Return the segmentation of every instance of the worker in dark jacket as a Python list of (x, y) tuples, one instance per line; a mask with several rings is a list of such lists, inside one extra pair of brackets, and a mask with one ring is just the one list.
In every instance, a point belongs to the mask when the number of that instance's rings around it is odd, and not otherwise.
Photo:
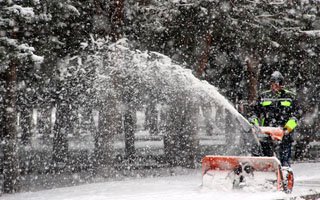
[(271, 89), (261, 93), (255, 106), (253, 111), (255, 115), (251, 118), (252, 121), (255, 125), (260, 126), (283, 127), (285, 134), (281, 142), (275, 147), (270, 136), (263, 135), (263, 136), (259, 138), (261, 143), (262, 149), (264, 156), (273, 156), (275, 151), (282, 165), (283, 166), (290, 166), (291, 149), (293, 141), (293, 132), (298, 124), (297, 118), (298, 116), (298, 110), (295, 96), (294, 92), (284, 89), (283, 85), (284, 81), (284, 77), (282, 75), (279, 71), (276, 71), (271, 75), (270, 82)]

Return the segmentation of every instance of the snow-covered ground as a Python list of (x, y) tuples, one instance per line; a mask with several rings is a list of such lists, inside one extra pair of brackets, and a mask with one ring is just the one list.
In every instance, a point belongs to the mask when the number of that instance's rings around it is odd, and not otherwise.
[(0, 199), (11, 200), (96, 200), (151, 200), (156, 199), (179, 200), (183, 199), (187, 200), (226, 199), (256, 199), (285, 199), (302, 195), (320, 193), (320, 162), (318, 163), (298, 163), (293, 165), (295, 176), (295, 187), (292, 194), (285, 194), (281, 192), (255, 192), (235, 191), (229, 192), (221, 191), (217, 191), (207, 188), (201, 187), (202, 178), (200, 170), (184, 170), (185, 174), (165, 177), (131, 178), (126, 180), (109, 182), (88, 184), (79, 186), (60, 188), (35, 192), (20, 193), (9, 195), (3, 195)]

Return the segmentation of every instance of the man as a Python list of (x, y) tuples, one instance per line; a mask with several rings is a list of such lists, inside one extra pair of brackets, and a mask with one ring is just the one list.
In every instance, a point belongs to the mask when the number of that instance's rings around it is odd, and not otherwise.
[(259, 138), (261, 143), (262, 149), (264, 156), (273, 156), (274, 152), (276, 153), (283, 167), (284, 166), (290, 166), (291, 149), (293, 140), (293, 132), (297, 125), (298, 110), (295, 98), (295, 93), (288, 90), (284, 89), (283, 85), (284, 81), (284, 77), (282, 75), (278, 70), (272, 73), (270, 80), (270, 90), (261, 93), (255, 106), (253, 111), (255, 115), (251, 120), (255, 125), (260, 126), (283, 127), (285, 135), (282, 140), (278, 146), (274, 146), (274, 142), (272, 141), (271, 137), (266, 135), (261, 138)]

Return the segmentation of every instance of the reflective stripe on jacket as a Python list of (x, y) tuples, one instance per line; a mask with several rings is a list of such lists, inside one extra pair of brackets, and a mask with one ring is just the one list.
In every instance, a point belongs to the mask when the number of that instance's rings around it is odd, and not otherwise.
[(254, 109), (254, 114), (256, 115), (256, 119), (253, 120), (256, 125), (257, 123), (261, 126), (271, 126), (275, 127), (280, 126), (288, 129), (289, 133), (296, 128), (298, 121), (297, 122), (298, 112), (298, 108), (296, 100), (295, 93), (284, 89), (276, 93), (269, 90), (262, 93), (261, 94)]

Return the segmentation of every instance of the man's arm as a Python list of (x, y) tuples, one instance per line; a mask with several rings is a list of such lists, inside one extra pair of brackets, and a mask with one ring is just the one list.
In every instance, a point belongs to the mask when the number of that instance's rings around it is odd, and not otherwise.
[(248, 119), (251, 124), (258, 126), (260, 125), (260, 121), (259, 119), (261, 111), (261, 108), (259, 104), (260, 100), (260, 96), (257, 101), (253, 102), (251, 106), (250, 113), (251, 114), (247, 115), (251, 117)]
[(288, 134), (294, 130), (298, 125), (298, 119), (299, 119), (301, 114), (300, 113), (300, 107), (297, 100), (296, 101), (296, 96), (293, 92), (292, 95), (292, 104), (291, 111), (289, 115), (289, 119), (284, 126), (285, 132), (287, 134)]

